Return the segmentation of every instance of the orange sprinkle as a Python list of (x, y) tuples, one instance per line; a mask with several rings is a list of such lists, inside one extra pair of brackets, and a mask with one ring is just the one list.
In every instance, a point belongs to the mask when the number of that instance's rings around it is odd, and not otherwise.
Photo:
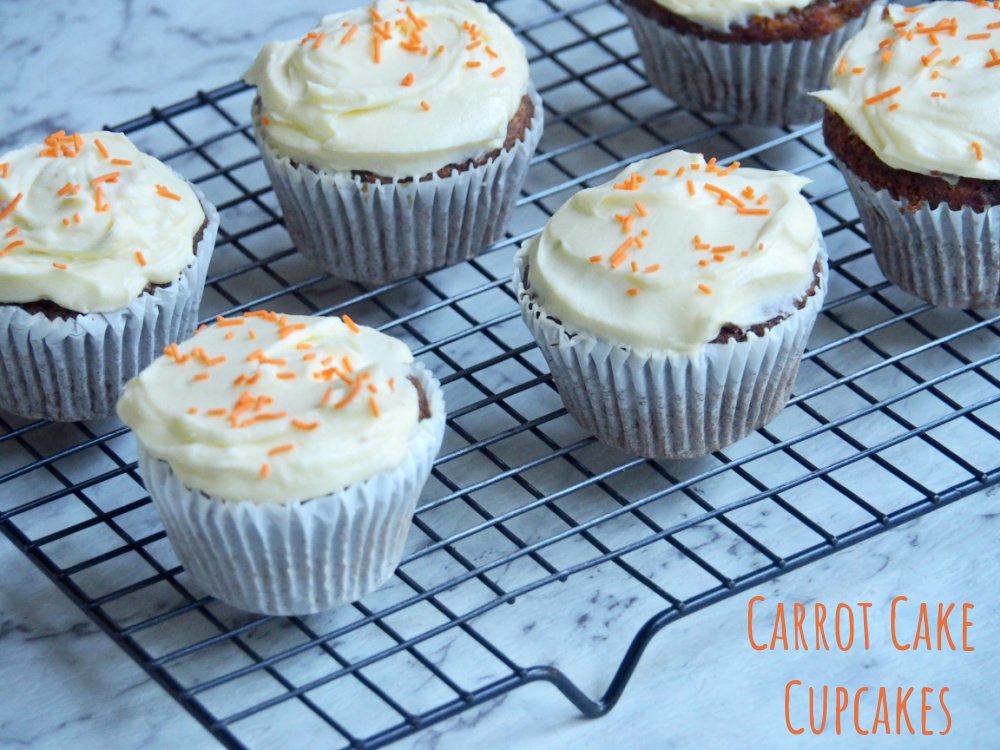
[(188, 414), (194, 415), (198, 413), (198, 409), (196, 407), (192, 407), (188, 409)]
[(947, 98), (947, 94), (944, 92), (932, 92), (931, 95), (932, 98), (940, 98), (944, 99)]
[(888, 111), (892, 111), (896, 109), (900, 106), (898, 102), (894, 103), (888, 107)]
[(1000, 28), (1000, 22), (994, 22), (996, 23), (988, 24), (986, 28), (991, 30)]
[(4, 235), (7, 239), (13, 236), (18, 233), (19, 229), (18, 227), (14, 227)]
[(208, 379), (210, 376), (210, 374), (206, 372), (201, 372), (203, 373), (196, 374), (193, 379), (195, 381), (200, 381)]
[(350, 392), (340, 401), (334, 405), (333, 409), (338, 409), (342, 408), (351, 402), (356, 396), (360, 390), (362, 383), (362, 379), (360, 376), (355, 382)]
[(977, 33), (973, 34), (967, 35), (966, 39), (973, 40), (978, 40), (987, 39), (991, 38), (991, 33)]
[(95, 195), (95, 210), (100, 212), (105, 210), (105, 205), (103, 202), (103, 188), (99, 186), (96, 190)]
[(631, 267), (633, 272), (638, 272), (638, 266), (637, 262), (633, 260), (631, 263)]
[(41, 157), (57, 158), (60, 152), (57, 148), (53, 147), (44, 149), (39, 152), (38, 156)]
[(712, 252), (721, 253), (731, 252), (735, 250), (735, 245), (728, 245), (726, 246), (717, 246), (712, 248)]
[(902, 88), (901, 86), (896, 86), (888, 90), (864, 100), (864, 105), (870, 105), (891, 97), (900, 92)]
[(430, 106), (426, 101), (422, 100), (420, 103), (422, 108), (426, 111), (430, 111)]
[(269, 474), (269, 466), (266, 462), (261, 466), (260, 475), (260, 479), (267, 479)]
[(635, 296), (639, 295), (640, 291), (638, 288), (632, 288), (627, 290), (627, 294), (631, 296)]
[(324, 42), (326, 38), (326, 32), (321, 32), (316, 39), (313, 45), (313, 49), (319, 49)]
[(711, 157), (706, 165), (705, 169), (706, 173), (717, 172), (716, 161), (717, 161), (715, 157)]
[(725, 256), (720, 254), (716, 254), (714, 255), (713, 256), (713, 260), (720, 263), (725, 261)]
[(353, 333), (357, 334), (360, 333), (360, 328), (356, 324), (347, 314), (341, 316), (343, 321)]
[(358, 27), (355, 23), (344, 36), (341, 41), (341, 44), (344, 44), (350, 41), (357, 32)]
[(378, 418), (380, 416), (379, 411), (374, 395), (369, 397), (368, 401), (369, 403), (370, 409), (374, 417)]
[(23, 196), (20, 191), (0, 213), (0, 221), (2, 221), (12, 214)]
[(0, 164), (0, 177), (7, 178), (9, 174), (9, 162), (4, 162), (6, 163)]
[(99, 139), (95, 139), (94, 143), (96, 147), (97, 147), (99, 151), (105, 158), (109, 159), (111, 158), (108, 152), (104, 146)]
[(466, 67), (473, 68), (480, 67), (481, 63), (477, 61), (469, 61), (466, 63)]
[(75, 132), (72, 137), (74, 144), (75, 149), (78, 153), (83, 147), (84, 143), (82, 138), (79, 133)]
[(892, 51), (889, 49), (884, 49), (881, 53), (881, 58), (884, 63), (889, 63), (892, 57)]
[(707, 260), (699, 260), (699, 265), (703, 267), (707, 266), (711, 263)]
[(346, 355), (342, 359), (342, 363), (347, 373), (353, 373), (354, 371), (349, 359)]
[(373, 39), (373, 59), (376, 64), (380, 63), (381, 59), (381, 37), (375, 36)]
[(295, 348), (298, 350), (307, 350), (312, 349), (312, 345), (304, 342), (300, 342), (302, 343), (297, 344)]
[(68, 226), (70, 224), (70, 220), (66, 218), (65, 217), (62, 221), (62, 222), (64, 226)]
[(444, 45), (440, 45), (437, 50), (437, 54), (439, 55), (443, 53), (445, 49)]
[(217, 408), (215, 409), (211, 409), (206, 412), (206, 416), (221, 416), (227, 414), (227, 409)]
[(334, 388), (332, 386), (328, 388), (320, 402), (320, 406), (323, 407), (327, 406), (330, 399), (334, 392)]
[(427, 23), (415, 15), (411, 7), (407, 7), (406, 14), (414, 24), (418, 30), (426, 27)]
[(506, 69), (502, 66), (491, 73), (492, 77), (496, 78), (500, 76), (504, 73)]
[(741, 253), (740, 253), (742, 257), (746, 257), (750, 254), (749, 253), (748, 251), (741, 251)]
[(237, 326), (245, 324), (245, 319), (241, 318), (229, 319), (224, 318), (221, 315), (216, 317), (216, 322), (219, 327)]
[(693, 182), (694, 181), (688, 180), (687, 183), (687, 189), (690, 196), (694, 196), (695, 194), (695, 188)]
[(769, 200), (769, 196), (766, 194), (764, 194), (756, 201), (757, 205), (764, 205)]
[(728, 175), (740, 167), (740, 161), (735, 161), (717, 174), (720, 177), (724, 177)]
[(179, 196), (172, 193), (165, 187), (161, 185), (156, 185), (156, 193), (162, 197), (178, 201), (182, 200)]
[(492, 50), (488, 45), (484, 49), (490, 57), (494, 58), (494, 59), (498, 57), (498, 54)]
[(406, 75), (406, 77), (402, 80), (401, 85), (407, 87), (411, 86), (414, 82), (414, 74), (411, 72)]
[(942, 50), (940, 47), (936, 47), (933, 51), (926, 56), (922, 56), (921, 60), (924, 67), (928, 67), (933, 60), (939, 55), (941, 54)]
[(720, 197), (720, 205), (728, 200), (734, 203), (739, 208), (745, 207), (745, 204), (740, 200), (727, 191), (711, 184), (705, 184), (704, 188), (709, 191), (714, 193)]
[(73, 188), (73, 184), (68, 182), (67, 184), (60, 189), (56, 194), (60, 197), (67, 195)]
[(478, 47), (482, 44), (482, 40), (478, 40), (476, 41), (471, 43), (464, 48), (467, 50), (472, 50)]
[(133, 162), (129, 160), (115, 158), (111, 160), (112, 164), (124, 166), (132, 166)]
[(629, 214), (626, 218), (623, 223), (623, 231), (626, 233), (630, 233), (635, 217), (633, 214)]
[(283, 444), (285, 445), (278, 446), (269, 450), (267, 455), (271, 456), (286, 452), (293, 450), (295, 446), (292, 444)]
[(652, 273), (657, 272), (660, 268), (660, 264), (656, 264), (647, 267), (644, 269), (644, 273)]
[(837, 73), (839, 75), (843, 75), (846, 70), (847, 64), (846, 58), (842, 58), (838, 66)]
[(295, 373), (287, 372), (277, 374), (276, 378), (285, 380), (294, 379), (297, 377)]
[(302, 323), (299, 324), (285, 325), (279, 328), (277, 332), (280, 338), (284, 339), (285, 338), (296, 330), (301, 330), (306, 328), (306, 324)]
[(383, 22), (383, 19), (377, 11), (373, 8), (369, 8), (370, 13), (376, 22), (381, 23)]
[(634, 241), (634, 237), (629, 237), (615, 252), (610, 259), (611, 268), (614, 269), (618, 267), (625, 259), (628, 249)]
[(636, 202), (634, 205), (640, 217), (644, 217), (648, 216), (648, 213), (644, 207), (640, 202)]
[[(857, 67), (852, 69), (851, 73), (856, 74), (860, 74), (864, 73), (865, 69), (864, 67)], [(888, 60), (885, 61), (888, 62)]]
[(142, 266), (146, 266), (147, 264), (145, 257), (141, 251), (136, 251), (135, 255), (141, 267)]
[(594, 255), (589, 258), (590, 263), (595, 263), (600, 262), (604, 259), (602, 255)]
[(67, 268), (68, 267), (64, 264), (60, 263), (55, 263), (51, 264), (56, 268), (62, 270), (66, 270)]
[(983, 161), (982, 148), (978, 142), (972, 141), (971, 146), (974, 150), (976, 154), (977, 161)]
[(705, 294), (707, 295), (712, 293), (712, 290), (710, 288), (703, 284), (699, 284), (697, 288)]
[(961, 58), (960, 56), (956, 56), (949, 61), (952, 66), (957, 65)]
[(746, 215), (768, 215), (770, 212), (770, 210), (766, 208), (737, 208), (736, 210), (737, 214)]
[(742, 197), (749, 199), (754, 199), (754, 191), (752, 187), (748, 185), (744, 190), (740, 193)]
[(291, 423), (294, 427), (301, 430), (308, 431), (318, 428), (320, 423), (318, 421), (316, 422), (307, 423), (297, 419), (293, 419)]

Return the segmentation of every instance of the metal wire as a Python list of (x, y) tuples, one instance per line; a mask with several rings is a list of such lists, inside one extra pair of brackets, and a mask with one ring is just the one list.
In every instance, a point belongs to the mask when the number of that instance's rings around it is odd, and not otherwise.
[[(679, 109), (645, 84), (628, 27), (618, 9), (601, 0), (565, 6), (558, 0), (499, 0), (492, 7), (518, 31), (529, 51), (533, 80), (546, 102), (546, 131), (507, 238), (461, 266), (371, 289), (319, 274), (292, 249), (251, 135), (247, 116), (252, 92), (234, 83), (118, 126), (147, 151), (155, 153), (201, 186), (219, 208), (223, 220), (203, 307), (206, 318), (261, 307), (323, 315), (344, 313), (404, 339), (444, 383), (449, 411), (447, 439), (414, 520), (406, 554), (391, 584), (353, 605), (310, 618), (267, 618), (237, 612), (201, 594), (175, 558), (137, 474), (132, 439), (116, 419), (62, 426), (0, 417), (0, 529), (146, 671), (229, 748), (266, 747), (271, 726), (294, 720), (299, 732), (332, 747), (377, 748), (534, 681), (550, 681), (586, 716), (600, 716), (614, 707), (651, 638), (666, 624), (1000, 481), (1000, 331), (997, 317), (920, 305), (885, 282), (872, 258), (855, 210), (813, 124), (799, 129), (741, 127)], [(509, 280), (511, 254), (576, 188), (602, 181), (631, 161), (674, 148), (702, 151), (730, 161), (799, 173), (815, 180), (806, 193), (820, 219), (831, 256), (831, 292), (815, 329), (790, 406), (770, 425), (733, 447), (694, 462), (640, 460), (599, 446), (565, 412), (534, 343), (521, 323)], [(606, 643), (586, 684), (608, 684), (603, 696), (590, 696), (571, 675), (578, 649)]]

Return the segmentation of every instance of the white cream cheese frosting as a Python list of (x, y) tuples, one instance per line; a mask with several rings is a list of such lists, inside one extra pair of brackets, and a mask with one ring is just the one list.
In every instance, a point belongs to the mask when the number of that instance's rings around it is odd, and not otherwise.
[(0, 303), (22, 303), (45, 299), (78, 313), (107, 312), (124, 309), (150, 284), (172, 284), (192, 261), (194, 238), (206, 218), (200, 203), (188, 183), (160, 161), (139, 151), (123, 134), (104, 132), (66, 135), (62, 130), (39, 143), (0, 156)]
[(669, 350), (690, 353), (716, 338), (727, 323), (744, 329), (794, 311), (794, 301), (803, 297), (813, 280), (820, 235), (815, 214), (799, 190), (810, 181), (787, 173), (740, 167), (721, 168), (697, 155), (674, 151), (630, 165), (609, 183), (581, 191), (556, 211), (541, 234), (527, 242), (528, 289), (546, 314), (561, 321), (569, 332), (587, 332), (602, 340), (643, 352)]
[(166, 461), (186, 486), (226, 500), (268, 503), (302, 501), (330, 494), (403, 464), (419, 415), (419, 396), (411, 380), (413, 356), (402, 341), (344, 319), (253, 312), (238, 318), (218, 320), (181, 345), (171, 345), (160, 358), (127, 383), (117, 408), (120, 416), (151, 455)]
[(938, 173), (985, 179), (1000, 179), (1000, 122), (996, 113), (1000, 106), (1000, 12), (992, 3), (939, 2), (913, 9), (895, 4), (871, 13), (862, 31), (844, 46), (830, 75), (830, 90), (816, 93), (889, 167), (924, 174)]
[(655, 2), (670, 11), (708, 28), (721, 31), (728, 31), (733, 24), (740, 26), (745, 25), (754, 16), (770, 18), (793, 9), (800, 9), (812, 4), (816, 0), (655, 0)]
[(267, 43), (243, 79), (257, 88), (262, 105), (260, 120), (264, 137), (279, 154), (324, 171), (364, 170), (395, 178), (424, 176), (446, 165), (480, 157), (504, 145), (508, 123), (513, 118), (528, 87), (528, 66), (523, 46), (513, 33), (485, 4), (466, 0), (380, 0), (371, 6), (324, 17), (319, 25), (302, 39)]

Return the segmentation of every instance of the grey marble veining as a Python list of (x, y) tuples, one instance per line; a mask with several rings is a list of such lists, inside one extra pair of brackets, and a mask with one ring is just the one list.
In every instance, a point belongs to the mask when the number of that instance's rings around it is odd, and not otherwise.
[[(1000, 515), (995, 511), (1000, 492), (984, 493), (763, 586), (759, 592), (770, 602), (873, 602), (873, 642), (868, 652), (755, 652), (746, 641), (748, 595), (741, 595), (673, 624), (653, 642), (620, 704), (605, 720), (587, 721), (549, 685), (534, 684), (442, 723), (394, 746), (416, 750), (463, 750), (470, 747), (552, 748), (831, 747), (856, 746), (855, 736), (792, 737), (784, 727), (783, 689), (790, 678), (818, 686), (949, 686), (954, 727), (948, 737), (865, 737), (865, 744), (877, 747), (1000, 747), (996, 707), (1000, 699), (995, 676), (1000, 638), (1000, 610), (993, 572), (1000, 568)], [(0, 0), (0, 51), (5, 64), (0, 93), (5, 105), (0, 151), (39, 138), (59, 128), (88, 130), (116, 123), (237, 79), (266, 40), (298, 35), (321, 15), (354, 2), (302, 0), (293, 4), (259, 0), (144, 2), (137, 0)], [(0, 554), (0, 748), (216, 748), (220, 745), (139, 669), (18, 552), (2, 540)], [(554, 662), (595, 696), (603, 691), (626, 644), (607, 635), (624, 623), (635, 629), (657, 608), (629, 591), (629, 583), (602, 569), (590, 571), (583, 602), (551, 601), (558, 591), (551, 587), (531, 595), (532, 608), (496, 609), (476, 626), (513, 649), (522, 664)], [(887, 639), (888, 601), (900, 593), (913, 602), (974, 602), (974, 653), (897, 652)], [(271, 747), (308, 747), (323, 734), (290, 709), (254, 727)], [(427, 650), (435, 661), (473, 659), (476, 651), (454, 633)], [(285, 666), (299, 680), (326, 667), (304, 657)], [(770, 631), (774, 609), (760, 608), (754, 630)], [(334, 695), (329, 700), (355, 701), (361, 717), (365, 708), (362, 696)], [(475, 676), (486, 683), (496, 673), (483, 663)], [(476, 356), (462, 342), (453, 355), (459, 360)], [(414, 696), (427, 686), (415, 682), (400, 686)], [(551, 634), (572, 633), (573, 639), (554, 646)], [(513, 566), (500, 574), (515, 583), (520, 572)], [(343, 643), (345, 651), (363, 651), (364, 643)], [(60, 524), (58, 515), (38, 522)], [(525, 528), (524, 536), (546, 530)]]

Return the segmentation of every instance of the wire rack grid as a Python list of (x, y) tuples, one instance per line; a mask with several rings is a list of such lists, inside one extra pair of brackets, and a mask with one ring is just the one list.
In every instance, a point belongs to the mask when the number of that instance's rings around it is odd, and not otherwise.
[[(329, 747), (378, 748), (532, 681), (550, 680), (586, 715), (598, 716), (613, 708), (650, 638), (667, 623), (997, 482), (1000, 477), (1000, 334), (997, 317), (924, 305), (886, 283), (873, 260), (852, 202), (814, 124), (797, 129), (736, 126), (680, 109), (645, 84), (632, 37), (618, 8), (604, 1), (498, 0), (491, 7), (518, 31), (528, 50), (533, 80), (546, 101), (546, 131), (508, 235), (472, 262), (375, 289), (321, 275), (293, 250), (249, 131), (250, 90), (236, 83), (131, 121), (119, 129), (197, 183), (220, 209), (222, 226), (204, 301), (205, 318), (265, 307), (289, 313), (346, 314), (404, 339), (443, 382), (449, 413), (445, 443), (415, 516), (405, 556), (391, 582), (360, 602), (309, 618), (266, 618), (238, 612), (205, 596), (179, 566), (137, 473), (132, 438), (116, 419), (69, 425), (30, 423), (0, 414), (0, 529), (109, 635), (228, 748), (282, 747), (293, 739), (279, 731), (294, 721), (296, 747), (310, 739)], [(513, 250), (577, 189), (606, 180), (625, 164), (675, 147), (812, 178), (806, 193), (822, 225), (831, 257), (830, 293), (804, 359), (791, 403), (773, 423), (737, 444), (703, 459), (678, 462), (641, 460), (599, 445), (565, 412), (533, 340), (521, 322), (509, 279)]]

